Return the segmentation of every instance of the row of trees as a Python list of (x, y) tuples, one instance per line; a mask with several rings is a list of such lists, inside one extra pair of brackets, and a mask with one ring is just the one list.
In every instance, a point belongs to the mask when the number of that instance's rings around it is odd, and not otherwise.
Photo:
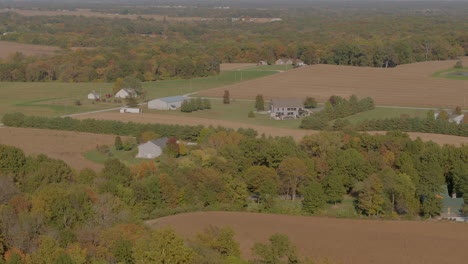
[(199, 98), (194, 99), (184, 100), (181, 105), (181, 111), (184, 112), (191, 112), (200, 110), (211, 109), (211, 104), (209, 99), (203, 99), (199, 97)]
[[(301, 122), (300, 127), (306, 129), (315, 129), (320, 130), (325, 129), (328, 125), (329, 121), (348, 116), (361, 112), (370, 110), (374, 109), (374, 103), (371, 97), (367, 97), (360, 100), (353, 94), (348, 100), (339, 96), (331, 96), (325, 104), (324, 110), (317, 113), (314, 113), (310, 116), (304, 118)], [(313, 105), (313, 100), (309, 99), (309, 103)]]

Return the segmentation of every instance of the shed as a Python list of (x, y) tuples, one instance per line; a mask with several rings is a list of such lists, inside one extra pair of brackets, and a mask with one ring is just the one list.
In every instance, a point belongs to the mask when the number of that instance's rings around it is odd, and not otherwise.
[(115, 94), (115, 98), (124, 98), (137, 97), (137, 92), (132, 88), (124, 88), (120, 90)]
[(166, 137), (158, 139), (149, 141), (138, 146), (138, 153), (136, 157), (138, 158), (153, 159), (160, 156), (162, 154), (163, 150), (166, 146), (168, 141), (168, 137)]
[(169, 110), (173, 110), (177, 109), (181, 107), (183, 101), (187, 100), (187, 98), (183, 96), (170, 96), (172, 97), (167, 97), (155, 99), (148, 102), (148, 109)]
[(99, 99), (100, 99), (100, 95), (94, 91), (92, 91), (92, 92), (88, 94), (88, 99), (94, 100)]

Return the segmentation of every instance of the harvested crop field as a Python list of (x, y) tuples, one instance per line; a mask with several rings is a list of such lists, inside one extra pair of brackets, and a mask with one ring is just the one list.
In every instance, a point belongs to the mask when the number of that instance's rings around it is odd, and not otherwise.
[(95, 169), (101, 169), (102, 165), (97, 164), (84, 158), (83, 154), (95, 148), (97, 144), (102, 144), (113, 145), (116, 136), (76, 132), (40, 129), (28, 128), (20, 128), (0, 127), (0, 144), (3, 144), (17, 147), (21, 149), (27, 154), (44, 154), (52, 158), (63, 160), (72, 167), (78, 169), (88, 168)]
[[(200, 96), (222, 97), (224, 90), (229, 90), (232, 97), (237, 98), (254, 99), (257, 94), (263, 94), (266, 99), (296, 97), (304, 98), (308, 96), (314, 97), (319, 101), (323, 102), (333, 95), (348, 97), (354, 93), (360, 98), (369, 96), (373, 98), (377, 105), (400, 106), (441, 107), (454, 107), (458, 105), (468, 109), (468, 81), (462, 80), (454, 80), (431, 77), (435, 72), (452, 68), (456, 62), (455, 60), (443, 61), (422, 62), (398, 66), (394, 68), (380, 68), (345, 66), (329, 65), (311, 65), (278, 74), (223, 87), (199, 92)], [(468, 65), (468, 58), (464, 57), (462, 62)]]
[(57, 47), (41, 45), (24, 44), (20, 43), (5, 41), (0, 41), (0, 58), (7, 58), (11, 54), (15, 52), (21, 52), (25, 55), (30, 56), (50, 56), (56, 54), (54, 53), (60, 49)]
[(402, 264), (459, 263), (466, 259), (466, 250), (462, 245), (468, 244), (468, 225), (461, 223), (438, 222), (356, 220), (265, 214), (226, 212), (197, 212), (164, 217), (146, 222), (151, 228), (158, 228), (170, 226), (183, 236), (189, 238), (211, 225), (218, 226), (231, 226), (236, 234), (236, 240), (240, 243), (243, 257), (252, 258), (250, 250), (255, 242), (266, 242), (268, 237), (275, 233), (287, 234), (292, 242), (296, 244), (300, 255), (315, 258), (329, 258), (334, 263), (357, 263)]
[(222, 63), (220, 66), (220, 70), (223, 71), (232, 70), (236, 70), (249, 67), (256, 66), (256, 64), (252, 63)]
[[(309, 130), (293, 129), (273, 127), (253, 125), (239, 122), (234, 122), (221, 120), (201, 118), (148, 113), (140, 114), (121, 114), (117, 112), (103, 112), (99, 113), (85, 114), (72, 117), (78, 119), (86, 119), (90, 118), (104, 120), (114, 120), (126, 122), (149, 123), (175, 124), (184, 125), (188, 125), (221, 126), (234, 129), (243, 128), (251, 128), (257, 130), (259, 134), (265, 133), (265, 135), (278, 136), (290, 136), (298, 140), (302, 139), (304, 136), (317, 133), (319, 131)], [(421, 133), (415, 132), (409, 132), (410, 137), (413, 139), (420, 137), (423, 141), (429, 141), (431, 140), (439, 144), (450, 144), (458, 146), (464, 144), (468, 144), (468, 137), (464, 137), (448, 135)], [(375, 134), (381, 134), (386, 132), (377, 131), (375, 132), (369, 132)]]

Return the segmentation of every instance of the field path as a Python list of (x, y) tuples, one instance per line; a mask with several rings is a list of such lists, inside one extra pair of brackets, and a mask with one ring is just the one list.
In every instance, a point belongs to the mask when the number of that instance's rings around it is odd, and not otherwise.
[[(468, 81), (439, 78), (434, 78), (429, 75), (439, 71), (452, 68), (457, 60), (449, 60), (447, 61), (434, 61), (400, 65), (394, 68), (382, 68), (327, 65), (312, 65), (299, 68), (269, 76), (223, 87), (202, 91), (197, 95), (209, 97), (222, 97), (225, 90), (229, 90), (232, 98), (254, 99), (257, 94), (263, 94), (265, 99), (295, 97), (304, 98), (308, 96), (315, 97), (319, 102), (323, 102), (333, 95), (348, 97), (354, 94), (361, 98), (369, 96), (375, 100), (376, 105), (426, 107), (435, 108), (444, 107), (453, 108), (458, 105), (468, 110)], [(463, 57), (463, 64), (468, 65), (468, 57)]]
[(468, 225), (462, 223), (442, 222), (357, 220), (267, 214), (229, 212), (196, 212), (165, 217), (145, 222), (152, 228), (172, 227), (187, 239), (211, 225), (232, 227), (236, 234), (235, 239), (240, 243), (243, 257), (252, 258), (250, 250), (255, 242), (265, 242), (273, 233), (280, 233), (287, 234), (296, 245), (301, 255), (316, 258), (331, 258), (335, 263), (356, 264), (367, 263), (390, 264), (421, 264), (462, 263), (468, 254), (464, 245), (468, 245)]
[[(189, 125), (194, 126), (199, 125), (210, 126), (221, 126), (234, 129), (243, 128), (251, 128), (257, 130), (259, 134), (265, 133), (268, 136), (290, 136), (297, 140), (301, 140), (304, 136), (318, 133), (320, 131), (310, 130), (280, 128), (247, 124), (245, 123), (212, 119), (177, 116), (151, 113), (135, 114), (121, 114), (117, 112), (99, 112), (101, 113), (87, 114), (83, 114), (72, 117), (78, 119), (86, 119), (90, 118), (104, 120), (114, 120), (126, 122), (147, 123), (177, 124), (182, 125)], [(464, 137), (448, 135), (434, 134), (414, 132), (409, 132), (410, 137), (413, 139), (420, 137), (423, 141), (429, 141), (431, 140), (439, 144), (452, 144), (458, 146), (464, 144), (468, 144), (468, 137)], [(377, 131), (372, 131), (371, 134), (381, 134), (387, 132)]]

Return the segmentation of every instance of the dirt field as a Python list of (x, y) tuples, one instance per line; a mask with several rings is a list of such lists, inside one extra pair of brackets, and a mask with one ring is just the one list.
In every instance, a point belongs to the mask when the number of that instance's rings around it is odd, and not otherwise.
[[(399, 106), (444, 107), (453, 107), (459, 105), (466, 109), (468, 108), (468, 81), (446, 79), (430, 77), (433, 73), (446, 69), (452, 68), (456, 62), (454, 59), (450, 61), (443, 61), (425, 62), (403, 65), (388, 69), (380, 68), (327, 65), (316, 65), (308, 66), (270, 76), (233, 85), (204, 91), (198, 93), (204, 96), (222, 97), (224, 90), (229, 90), (232, 97), (253, 99), (258, 94), (262, 94), (267, 99), (275, 98), (302, 97), (311, 96), (322, 102), (332, 95), (348, 96), (355, 94), (359, 97), (371, 96), (378, 105)], [(464, 57), (463, 64), (468, 65), (468, 58)]]
[(72, 167), (77, 169), (90, 168), (97, 170), (101, 169), (102, 165), (97, 164), (84, 158), (82, 154), (87, 152), (95, 148), (97, 144), (104, 144), (113, 145), (116, 136), (64, 131), (27, 128), (18, 128), (0, 127), (0, 144), (3, 144), (17, 147), (21, 149), (27, 154), (45, 154), (49, 157), (64, 160)]
[(21, 52), (25, 55), (30, 56), (47, 56), (54, 55), (56, 50), (57, 51), (59, 50), (59, 48), (51, 46), (37, 45), (26, 44), (4, 41), (0, 41), (0, 58), (6, 58), (12, 53), (17, 52)]
[(240, 243), (243, 257), (251, 258), (250, 250), (255, 242), (265, 242), (269, 236), (275, 233), (287, 234), (296, 245), (301, 255), (316, 258), (329, 258), (336, 263), (361, 263), (398, 264), (462, 263), (467, 255), (466, 248), (462, 246), (468, 244), (468, 225), (461, 223), (434, 222), (384, 221), (339, 219), (296, 216), (225, 212), (197, 212), (166, 217), (146, 222), (153, 228), (172, 226), (180, 234), (188, 238), (210, 225), (221, 226), (230, 226), (235, 230), (236, 240)]
[(222, 71), (231, 70), (235, 70), (244, 68), (249, 67), (257, 65), (253, 63), (222, 63), (220, 66), (220, 70)]
[[(0, 13), (5, 12), (15, 12), (21, 15), (26, 16), (62, 16), (66, 15), (71, 16), (99, 17), (110, 18), (121, 18), (136, 19), (140, 17), (143, 18), (156, 20), (161, 21), (165, 19), (168, 21), (206, 21), (218, 19), (218, 18), (189, 17), (173, 17), (161, 15), (153, 15), (119, 14), (108, 14), (104, 13), (94, 12), (89, 9), (76, 9), (76, 11), (70, 11), (66, 10), (58, 11), (33, 10), (11, 9), (0, 9)], [(252, 18), (254, 23), (265, 23), (272, 22), (270, 18)]]
[[(265, 133), (266, 135), (277, 136), (291, 136), (297, 140), (301, 139), (306, 135), (317, 133), (318, 131), (309, 130), (291, 129), (252, 125), (244, 123), (202, 118), (186, 117), (150, 113), (152, 114), (140, 114), (136, 115), (128, 114), (124, 115), (117, 112), (102, 112), (104, 113), (99, 113), (76, 116), (73, 118), (82, 119), (91, 118), (105, 120), (115, 120), (127, 122), (131, 121), (141, 123), (154, 123), (173, 124), (215, 126), (221, 126), (234, 129), (241, 128), (252, 128), (258, 131), (260, 134)], [(468, 144), (468, 138), (456, 136), (435, 134), (430, 134), (414, 132), (410, 132), (409, 134), (412, 139), (416, 139), (418, 137), (425, 141), (431, 140), (439, 144), (451, 144), (455, 145)], [(384, 132), (371, 132), (374, 133), (386, 133)]]

